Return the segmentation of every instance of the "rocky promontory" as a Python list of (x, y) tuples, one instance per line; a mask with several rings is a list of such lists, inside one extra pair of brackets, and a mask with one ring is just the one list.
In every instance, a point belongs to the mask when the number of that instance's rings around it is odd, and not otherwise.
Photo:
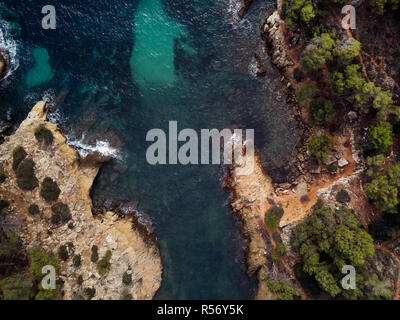
[[(123, 218), (111, 212), (94, 216), (92, 202), (89, 193), (102, 161), (93, 161), (93, 156), (83, 160), (74, 149), (66, 144), (66, 139), (55, 124), (46, 121), (47, 112), (46, 103), (42, 101), (35, 105), (25, 120), (14, 134), (6, 138), (4, 143), (0, 145), (0, 163), (6, 178), (0, 186), (0, 198), (9, 202), (8, 208), (4, 209), (0, 217), (4, 231), (20, 234), (23, 244), (28, 251), (34, 248), (38, 248), (50, 256), (60, 256), (58, 280), (61, 285), (59, 299), (78, 299), (84, 297), (88, 291), (91, 299), (152, 299), (161, 284), (162, 268), (160, 252), (154, 237), (146, 237), (138, 225), (137, 219)], [(16, 168), (16, 154), (22, 154), (24, 159), (19, 167), (27, 163), (33, 164), (33, 173), (27, 186), (22, 183), (21, 168)], [(52, 188), (45, 194), (45, 179)]]

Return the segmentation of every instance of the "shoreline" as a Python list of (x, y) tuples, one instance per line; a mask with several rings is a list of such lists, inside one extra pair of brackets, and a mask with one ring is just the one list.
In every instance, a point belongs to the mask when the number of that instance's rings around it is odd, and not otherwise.
[[(77, 151), (66, 145), (66, 139), (55, 124), (46, 121), (47, 114), (46, 102), (42, 101), (35, 106), (13, 135), (9, 136), (0, 147), (2, 151), (0, 158), (8, 177), (3, 184), (2, 196), (11, 202), (6, 218), (10, 225), (19, 226), (25, 245), (28, 249), (38, 246), (49, 253), (63, 244), (73, 243), (73, 254), (81, 254), (82, 264), (78, 271), (72, 264), (72, 259), (60, 262), (60, 279), (64, 281), (63, 289), (64, 299), (76, 299), (79, 292), (85, 287), (97, 288), (93, 299), (120, 299), (122, 294), (131, 295), (133, 299), (152, 299), (161, 285), (162, 268), (160, 251), (155, 236), (148, 232), (148, 237), (144, 237), (143, 228), (137, 220), (121, 219), (111, 211), (98, 216), (92, 216), (93, 206), (90, 191), (94, 180), (104, 160), (95, 155), (81, 159)], [(64, 201), (71, 209), (73, 229), (66, 225), (52, 227), (49, 221), (50, 215), (50, 206), (38, 196), (38, 189), (31, 191), (21, 191), (13, 180), (13, 172), (11, 168), (11, 153), (17, 145), (22, 145), (35, 164), (35, 173), (40, 182), (46, 175), (58, 182), (61, 191), (59, 201)], [(98, 245), (100, 258), (109, 249), (112, 253), (110, 270), (103, 276), (98, 276), (95, 263), (90, 262), (91, 245)], [(52, 146), (45, 148), (38, 144), (33, 133), (35, 128), (42, 124), (50, 130), (55, 138)], [(126, 287), (124, 293), (121, 292), (122, 274), (132, 269), (132, 286)], [(35, 202), (41, 209), (40, 217), (28, 215), (28, 206)], [(79, 272), (83, 279), (83, 286), (77, 285), (73, 275)], [(129, 239), (136, 239), (132, 243)]]

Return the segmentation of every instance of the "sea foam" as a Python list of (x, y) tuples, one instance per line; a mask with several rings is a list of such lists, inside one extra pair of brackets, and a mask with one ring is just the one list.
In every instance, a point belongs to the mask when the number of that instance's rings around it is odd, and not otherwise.
[(67, 135), (67, 144), (70, 146), (74, 147), (82, 157), (86, 157), (89, 153), (94, 152), (96, 151), (105, 156), (108, 156), (119, 160), (123, 160), (118, 149), (111, 147), (110, 142), (106, 141), (97, 140), (95, 146), (90, 145), (83, 142), (85, 138), (85, 135), (81, 135), (83, 136), (78, 140), (74, 139), (76, 140), (70, 139)]
[(19, 60), (17, 56), (17, 43), (13, 38), (11, 35), (10, 26), (6, 21), (0, 19), (0, 48), (5, 49), (7, 52), (10, 58), (10, 68), (7, 73), (3, 78), (2, 80), (6, 79), (14, 73), (14, 71), (18, 69), (19, 65)]

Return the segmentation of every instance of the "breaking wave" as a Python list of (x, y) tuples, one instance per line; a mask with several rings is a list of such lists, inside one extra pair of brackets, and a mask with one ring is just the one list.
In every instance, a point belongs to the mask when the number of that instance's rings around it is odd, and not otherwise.
[(105, 156), (107, 156), (120, 160), (122, 160), (119, 150), (112, 147), (111, 146), (108, 141), (96, 141), (96, 145), (94, 146), (84, 143), (85, 135), (82, 135), (81, 139), (77, 140), (74, 140), (70, 139), (67, 135), (67, 144), (75, 148), (82, 157), (86, 157), (88, 154), (96, 151)]
[(0, 19), (0, 48), (6, 50), (9, 56), (10, 60), (10, 67), (7, 73), (3, 78), (2, 80), (6, 79), (14, 73), (14, 71), (18, 69), (19, 65), (19, 60), (17, 56), (17, 42), (12, 38), (10, 29), (10, 25), (5, 21)]

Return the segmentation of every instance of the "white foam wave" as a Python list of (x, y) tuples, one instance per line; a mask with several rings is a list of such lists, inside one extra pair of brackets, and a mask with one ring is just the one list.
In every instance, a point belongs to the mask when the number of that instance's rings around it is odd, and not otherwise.
[(10, 25), (5, 21), (0, 19), (0, 48), (5, 49), (7, 52), (10, 58), (10, 68), (7, 73), (2, 80), (4, 80), (14, 73), (14, 71), (18, 69), (19, 65), (19, 60), (17, 56), (17, 42), (12, 38), (10, 29)]
[(248, 69), (249, 74), (254, 77), (256, 77), (257, 76), (258, 68), (257, 60), (253, 57), (249, 64)]
[(67, 144), (74, 147), (82, 157), (86, 157), (88, 154), (96, 151), (105, 156), (108, 156), (117, 159), (122, 160), (119, 150), (112, 147), (111, 146), (108, 141), (102, 141), (97, 140), (95, 146), (89, 145), (83, 142), (85, 138), (85, 135), (82, 135), (81, 139), (77, 140), (71, 140), (67, 135)]

